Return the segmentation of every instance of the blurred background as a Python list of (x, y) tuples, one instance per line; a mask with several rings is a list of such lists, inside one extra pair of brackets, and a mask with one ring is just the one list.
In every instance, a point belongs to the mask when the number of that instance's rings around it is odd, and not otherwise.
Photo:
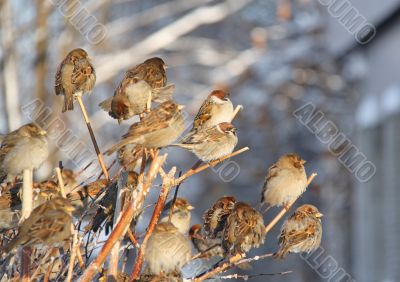
[[(30, 117), (22, 109), (38, 101), (49, 108), (45, 118), (47, 123), (59, 118), (84, 143), (92, 149), (86, 127), (78, 109), (61, 115), (62, 98), (55, 95), (53, 85), (57, 66), (71, 49), (81, 47), (88, 50), (97, 73), (97, 82), (92, 95), (84, 97), (99, 144), (103, 151), (118, 140), (133, 120), (126, 121), (120, 126), (97, 106), (100, 102), (111, 95), (127, 69), (153, 56), (161, 56), (168, 65), (168, 80), (176, 85), (175, 100), (186, 105), (189, 125), (202, 102), (211, 90), (218, 88), (229, 90), (234, 105), (240, 104), (244, 107), (235, 120), (239, 138), (238, 148), (249, 146), (251, 150), (231, 159), (241, 168), (237, 177), (227, 177), (221, 168), (206, 171), (194, 176), (181, 186), (180, 195), (186, 197), (196, 208), (192, 223), (200, 223), (202, 214), (219, 196), (232, 195), (255, 206), (260, 201), (261, 189), (268, 167), (284, 153), (297, 152), (307, 161), (307, 173), (318, 172), (317, 177), (310, 188), (296, 204), (309, 203), (316, 205), (324, 214), (323, 222), (324, 230), (322, 248), (308, 259), (293, 254), (283, 261), (268, 259), (254, 263), (253, 269), (233, 271), (242, 274), (274, 273), (291, 269), (295, 272), (287, 275), (254, 277), (254, 281), (400, 281), (400, 207), (397, 203), (400, 199), (400, 87), (399, 80), (400, 58), (400, 0), (343, 0), (114, 0), (51, 0), (44, 1), (2, 0), (0, 6), (0, 133), (7, 133), (30, 121)], [(352, 156), (356, 162), (359, 156), (372, 163), (377, 171), (366, 181), (358, 179), (355, 166), (332, 153), (328, 144), (322, 143), (315, 133), (297, 119), (293, 112), (310, 102), (346, 136), (359, 152)], [(59, 161), (77, 170), (71, 157), (62, 150), (62, 144), (53, 139), (53, 157), (34, 175), (38, 179), (46, 178)], [(197, 159), (186, 151), (169, 149), (168, 168), (174, 165), (185, 172)], [(267, 235), (264, 247), (252, 251), (250, 255), (274, 252), (277, 248), (278, 225)], [(279, 210), (271, 209), (264, 218), (267, 222)], [(113, 160), (113, 156), (105, 159), (109, 165)]]

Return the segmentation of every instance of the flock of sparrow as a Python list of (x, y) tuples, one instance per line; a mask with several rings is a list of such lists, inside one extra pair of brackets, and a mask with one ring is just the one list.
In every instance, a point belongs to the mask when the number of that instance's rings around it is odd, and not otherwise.
[[(12, 252), (20, 246), (58, 246), (71, 239), (73, 218), (81, 218), (84, 209), (88, 208), (91, 197), (101, 194), (92, 213), (86, 213), (88, 223), (84, 231), (98, 232), (106, 225), (106, 234), (112, 228), (117, 196), (117, 186), (121, 185), (125, 202), (138, 187), (138, 170), (141, 166), (142, 155), (148, 150), (176, 146), (189, 150), (202, 161), (207, 163), (232, 153), (238, 141), (235, 128), (231, 123), (234, 116), (234, 108), (227, 92), (220, 90), (213, 90), (202, 104), (194, 120), (191, 130), (183, 138), (184, 126), (183, 107), (172, 100), (174, 85), (167, 85), (166, 65), (162, 59), (154, 57), (128, 70), (112, 97), (100, 103), (100, 107), (120, 123), (139, 114), (141, 120), (133, 124), (119, 142), (105, 152), (109, 155), (117, 151), (117, 160), (123, 168), (120, 178), (108, 183), (108, 179), (101, 179), (82, 187), (75, 179), (76, 174), (66, 168), (62, 172), (66, 197), (62, 195), (56, 178), (34, 184), (35, 191), (34, 208), (29, 217), (18, 224), (18, 232), (9, 231), (16, 228), (16, 224), (0, 221), (0, 229), (3, 233), (0, 250), (3, 255)], [(230, 196), (219, 198), (203, 215), (203, 223), (191, 226), (191, 212), (193, 208), (186, 199), (179, 197), (165, 206), (163, 214), (146, 245), (144, 255), (147, 266), (142, 277), (143, 281), (170, 281), (171, 277), (179, 277), (183, 266), (192, 259), (192, 244), (204, 260), (213, 257), (228, 258), (237, 254), (246, 253), (264, 243), (265, 229), (263, 215), (255, 208)], [(0, 182), (3, 182), (0, 198), (0, 209), (20, 207), (21, 184), (16, 180), (25, 169), (35, 170), (48, 158), (49, 152), (46, 131), (35, 123), (29, 123), (3, 137), (0, 149)], [(286, 206), (296, 200), (306, 190), (307, 178), (303, 160), (296, 154), (282, 155), (268, 170), (262, 190), (261, 204), (270, 207)], [(289, 253), (311, 252), (319, 247), (322, 235), (321, 214), (315, 206), (306, 204), (299, 207), (283, 224), (279, 238), (280, 249), (274, 254), (278, 258), (283, 258)], [(76, 97), (92, 91), (96, 78), (95, 71), (85, 50), (79, 48), (70, 52), (61, 63), (56, 73), (55, 94), (64, 96), (63, 112), (73, 110)], [(151, 102), (155, 102), (159, 105), (151, 110)]]

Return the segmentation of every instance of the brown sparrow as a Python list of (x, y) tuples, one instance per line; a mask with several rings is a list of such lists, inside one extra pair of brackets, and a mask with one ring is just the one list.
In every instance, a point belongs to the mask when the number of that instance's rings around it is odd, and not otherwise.
[(29, 246), (42, 244), (45, 245), (51, 245), (60, 243), (70, 238), (72, 229), (72, 220), (71, 213), (74, 209), (71, 204), (70, 201), (61, 197), (56, 197), (35, 208), (27, 219), (23, 221), (18, 230), (18, 235), (11, 240), (3, 249), (4, 253), (7, 253), (11, 251), (19, 245)]
[(264, 222), (262, 215), (248, 204), (242, 202), (238, 202), (228, 217), (225, 226), (223, 233), (223, 245), (227, 253), (234, 255), (238, 253), (247, 253), (252, 247), (257, 247), (264, 242), (265, 231)]
[(34, 123), (29, 123), (10, 133), (5, 136), (0, 149), (0, 183), (7, 176), (7, 180), (11, 180), (22, 173), (24, 169), (28, 169), (32, 170), (38, 168), (47, 158), (49, 154), (48, 143), (46, 136), (47, 132)]
[(95, 70), (91, 63), (88, 55), (86, 51), (80, 48), (77, 48), (68, 53), (68, 54), (58, 67), (55, 79), (55, 89), (56, 95), (64, 95), (64, 105), (62, 111), (62, 113), (74, 109), (73, 103), (76, 95), (81, 95), (91, 91), (93, 89), (96, 79)]
[(170, 85), (166, 86), (167, 79), (165, 70), (167, 67), (162, 59), (156, 57), (147, 60), (143, 63), (136, 66), (126, 72), (125, 76), (115, 91), (114, 96), (104, 101), (98, 105), (103, 109), (108, 112), (111, 117), (118, 119), (119, 123), (123, 120), (129, 119), (131, 117), (143, 113), (146, 109), (147, 104), (150, 94), (152, 101), (161, 103), (171, 100), (175, 85)]
[[(191, 216), (191, 211), (195, 207), (191, 206), (187, 200), (183, 198), (176, 198), (173, 209), (171, 219), (171, 223), (183, 234), (187, 234), (189, 230), (190, 226)], [(169, 215), (172, 203), (172, 200), (165, 205), (162, 215), (161, 222), (168, 222), (169, 218)]]
[(288, 154), (279, 158), (277, 162), (269, 168), (263, 187), (261, 204), (268, 204), (270, 207), (286, 205), (294, 201), (305, 191), (307, 184), (307, 178), (304, 166), (305, 161), (301, 159), (299, 155), (295, 154)]
[(322, 237), (322, 228), (321, 219), (322, 215), (315, 206), (306, 204), (296, 209), (296, 211), (283, 223), (280, 236), (278, 237), (280, 245), (280, 250), (274, 255), (278, 258), (284, 258), (289, 253), (296, 253), (305, 252), (309, 253), (317, 249), (320, 245)]
[(199, 159), (205, 162), (209, 162), (215, 160), (232, 153), (238, 141), (236, 133), (236, 129), (230, 123), (224, 122), (214, 126), (190, 132), (179, 144), (174, 144), (171, 146), (178, 146), (186, 149), (190, 151), (196, 155)]
[(195, 131), (206, 127), (210, 127), (214, 126), (223, 122), (231, 122), (233, 115), (234, 110), (232, 103), (229, 98), (229, 94), (221, 90), (213, 90), (208, 96), (201, 106), (194, 120), (192, 130), (190, 131)]
[[(135, 172), (130, 172), (126, 174), (126, 179), (120, 181), (120, 179), (112, 183), (108, 186), (104, 196), (100, 200), (98, 203), (98, 208), (90, 226), (86, 227), (91, 229), (95, 232), (97, 232), (103, 223), (106, 222), (106, 236), (113, 227), (113, 222), (116, 203), (118, 190), (118, 186), (122, 187), (121, 190), (121, 200), (122, 204), (125, 200), (129, 200), (130, 196), (129, 194), (137, 187), (138, 181), (138, 174)], [(123, 176), (120, 177), (123, 178)]]
[(184, 121), (181, 110), (184, 106), (176, 104), (171, 101), (163, 103), (140, 121), (131, 125), (127, 133), (122, 136), (122, 140), (107, 151), (106, 154), (111, 155), (112, 153), (129, 144), (136, 144), (141, 145), (147, 148), (157, 148), (169, 145), (178, 138), (184, 129)]
[(117, 155), (117, 159), (119, 163), (124, 169), (126, 171), (134, 171), (138, 169), (140, 169), (143, 157), (144, 148), (142, 146), (133, 144), (129, 144), (127, 145), (122, 147), (118, 150)]
[(196, 224), (191, 227), (189, 231), (189, 237), (191, 240), (194, 246), (199, 253), (202, 253), (202, 257), (207, 257), (207, 258), (216, 256), (223, 257), (224, 255), (224, 251), (221, 245), (222, 241), (220, 238), (216, 239), (206, 238), (202, 233), (202, 227), (200, 224)]
[(167, 222), (163, 222), (157, 224), (153, 232), (146, 245), (144, 257), (149, 267), (150, 273), (158, 275), (162, 273), (167, 274), (174, 272), (174, 271), (181, 272), (181, 268), (191, 259), (191, 244), (187, 237), (182, 234), (173, 224)]
[(232, 211), (235, 205), (236, 201), (235, 197), (228, 196), (219, 198), (214, 205), (203, 214), (204, 226), (204, 232), (207, 238), (221, 238), (222, 232), (225, 226), (226, 220), (228, 216)]

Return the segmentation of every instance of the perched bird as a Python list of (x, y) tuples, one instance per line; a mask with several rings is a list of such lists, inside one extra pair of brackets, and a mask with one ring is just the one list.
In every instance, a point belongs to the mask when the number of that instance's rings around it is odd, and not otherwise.
[(71, 202), (75, 209), (74, 216), (79, 217), (84, 213), (88, 216), (92, 216), (98, 209), (91, 209), (89, 205), (94, 197), (95, 197), (108, 186), (108, 179), (99, 179), (95, 181), (82, 186), (79, 186), (67, 195), (67, 197)]
[(143, 113), (146, 109), (147, 104), (151, 94), (151, 100), (160, 103), (171, 100), (175, 85), (170, 85), (166, 86), (167, 79), (166, 74), (166, 65), (162, 59), (155, 57), (150, 59), (149, 59), (127, 71), (123, 79), (115, 91), (114, 96), (107, 99), (99, 104), (102, 109), (108, 112), (111, 117), (118, 119), (119, 123), (123, 120), (129, 119), (131, 117)]
[(56, 95), (64, 95), (64, 104), (62, 112), (73, 110), (74, 106), (73, 105), (75, 99), (75, 95), (81, 95), (91, 91), (93, 89), (96, 79), (95, 70), (91, 63), (88, 55), (86, 51), (80, 48), (78, 48), (69, 52), (58, 68), (55, 79), (55, 89)]
[(279, 158), (277, 162), (269, 168), (263, 187), (261, 203), (271, 206), (269, 207), (286, 205), (297, 199), (305, 190), (307, 186), (307, 178), (304, 166), (305, 161), (301, 159), (299, 155), (295, 154), (288, 154)]
[(47, 158), (49, 154), (48, 143), (46, 136), (47, 132), (34, 123), (29, 123), (10, 133), (5, 136), (0, 149), (0, 182), (7, 178), (10, 182), (14, 178), (22, 173), (26, 169), (32, 170), (38, 168)]
[[(187, 200), (183, 198), (176, 198), (173, 209), (171, 219), (171, 223), (183, 234), (187, 234), (189, 230), (190, 226), (191, 216), (191, 211), (195, 207), (191, 206)], [(172, 203), (172, 200), (165, 205), (164, 210), (161, 216), (162, 216), (161, 222), (168, 222)]]
[(202, 233), (202, 227), (200, 224), (196, 224), (191, 227), (189, 231), (189, 237), (191, 240), (194, 246), (199, 253), (202, 253), (202, 257), (210, 258), (211, 257), (223, 257), (224, 255), (224, 251), (221, 244), (222, 244), (222, 240), (219, 238), (213, 239), (205, 237)]
[(306, 204), (296, 209), (296, 211), (283, 223), (280, 236), (278, 237), (280, 245), (280, 250), (274, 255), (278, 258), (284, 258), (289, 253), (296, 253), (305, 252), (309, 253), (317, 249), (320, 245), (322, 237), (322, 228), (321, 219), (322, 215), (315, 206)]
[(181, 273), (181, 268), (191, 259), (191, 244), (187, 237), (182, 234), (173, 224), (167, 222), (163, 222), (157, 224), (145, 247), (144, 257), (148, 265), (150, 273), (158, 275), (162, 273), (168, 275), (168, 274), (176, 271)]
[(181, 112), (182, 106), (170, 101), (163, 103), (140, 121), (131, 125), (127, 133), (123, 136), (121, 141), (109, 149), (106, 154), (111, 155), (112, 153), (129, 144), (134, 144), (141, 145), (147, 148), (157, 148), (169, 145), (180, 136), (184, 129), (184, 120)]
[(264, 242), (265, 231), (264, 222), (262, 215), (248, 204), (242, 202), (238, 202), (229, 216), (228, 216), (223, 234), (223, 246), (227, 253), (234, 255), (238, 253), (247, 253), (252, 247), (257, 247)]
[(234, 208), (236, 201), (235, 197), (228, 196), (219, 198), (214, 205), (203, 214), (204, 226), (204, 232), (207, 238), (222, 238), (222, 232), (225, 226), (226, 220), (228, 216)]
[(134, 171), (138, 169), (140, 169), (142, 162), (144, 149), (142, 146), (133, 144), (129, 144), (127, 145), (122, 147), (118, 150), (117, 155), (117, 159), (119, 163), (125, 170), (126, 171)]
[(232, 103), (229, 98), (229, 94), (221, 90), (214, 90), (209, 94), (207, 98), (202, 104), (194, 120), (192, 130), (190, 131), (196, 131), (202, 128), (211, 127), (219, 124), (223, 122), (231, 122), (233, 115), (234, 110)]
[(117, 196), (118, 190), (118, 186), (122, 187), (121, 188), (121, 198), (124, 198), (125, 200), (129, 200), (129, 192), (132, 192), (136, 187), (138, 183), (138, 174), (135, 172), (128, 172), (125, 181), (115, 181), (109, 185), (103, 196), (98, 203), (98, 208), (94, 217), (91, 224), (86, 228), (97, 232), (103, 223), (106, 222), (106, 235), (112, 229)]
[(30, 215), (18, 228), (18, 235), (15, 237), (4, 247), (3, 252), (7, 253), (11, 251), (19, 245), (27, 246), (38, 245), (52, 245), (61, 243), (70, 238), (72, 229), (72, 220), (71, 213), (74, 209), (69, 200), (60, 197), (56, 197), (35, 208)]
[(232, 152), (238, 141), (236, 134), (236, 129), (230, 123), (224, 122), (214, 126), (206, 128), (201, 129), (197, 131), (190, 132), (180, 143), (171, 145), (184, 148), (190, 151), (196, 155), (199, 159), (205, 162), (209, 162), (232, 153)]

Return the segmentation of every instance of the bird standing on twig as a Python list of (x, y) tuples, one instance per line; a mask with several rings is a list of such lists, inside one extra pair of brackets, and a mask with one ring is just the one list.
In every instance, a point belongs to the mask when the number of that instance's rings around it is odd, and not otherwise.
[(163, 222), (157, 224), (147, 243), (144, 255), (149, 267), (150, 273), (158, 275), (162, 273), (165, 274), (169, 274), (175, 272), (181, 272), (181, 268), (191, 259), (191, 244), (187, 237), (182, 234), (172, 223)]
[(29, 170), (37, 169), (47, 158), (49, 154), (48, 143), (46, 136), (47, 132), (33, 122), (20, 127), (19, 129), (11, 132), (4, 137), (0, 149), (0, 182), (4, 180), (7, 176), (7, 180), (11, 181), (17, 176), (21, 174), (26, 169), (31, 169)]
[(277, 162), (269, 168), (263, 187), (261, 203), (271, 206), (269, 207), (286, 205), (294, 201), (306, 190), (307, 184), (307, 178), (304, 166), (305, 161), (297, 154), (288, 154), (279, 158)]
[(72, 218), (71, 214), (74, 209), (69, 200), (61, 197), (56, 197), (35, 208), (27, 219), (22, 222), (18, 229), (18, 235), (11, 240), (3, 249), (3, 253), (8, 253), (19, 245), (27, 246), (40, 245), (48, 245), (60, 244), (71, 237), (72, 228)]
[(210, 93), (206, 99), (202, 104), (194, 120), (193, 125), (191, 132), (196, 131), (200, 129), (214, 126), (223, 122), (231, 122), (234, 110), (233, 105), (229, 98), (229, 93), (225, 92), (221, 90), (215, 90)]
[(82, 95), (92, 90), (95, 84), (96, 78), (95, 70), (91, 63), (88, 55), (86, 51), (80, 48), (77, 48), (68, 53), (68, 54), (58, 67), (55, 79), (55, 89), (56, 95), (64, 95), (64, 104), (62, 112), (73, 110), (74, 108), (73, 104), (75, 99), (74, 95)]
[(207, 238), (222, 238), (222, 233), (224, 229), (226, 222), (227, 218), (234, 208), (236, 201), (235, 197), (229, 196), (225, 196), (217, 200), (214, 205), (203, 214), (204, 226), (204, 231)]
[(122, 140), (107, 151), (106, 154), (111, 155), (112, 153), (129, 144), (137, 144), (147, 148), (158, 148), (168, 146), (180, 136), (184, 129), (184, 119), (181, 111), (183, 106), (170, 101), (163, 103), (140, 121), (131, 125), (127, 133), (122, 136)]
[(241, 202), (237, 202), (233, 210), (229, 215), (227, 219), (223, 234), (223, 245), (227, 253), (231, 255), (235, 255), (239, 253), (245, 253), (254, 247), (259, 247), (264, 242), (265, 230), (264, 221), (262, 215), (248, 204)]
[(99, 104), (102, 109), (108, 112), (110, 116), (118, 120), (119, 123), (130, 118), (135, 115), (143, 113), (146, 109), (148, 101), (151, 94), (151, 100), (160, 103), (171, 100), (175, 85), (170, 85), (166, 86), (167, 81), (166, 70), (167, 66), (161, 58), (155, 57), (149, 59), (142, 63), (128, 70), (123, 79), (115, 91), (114, 96), (107, 99)]
[(236, 128), (229, 123), (224, 122), (208, 128), (204, 128), (190, 133), (178, 144), (173, 144), (170, 146), (176, 146), (184, 148), (190, 151), (196, 155), (199, 159), (205, 162), (209, 162), (232, 153), (238, 141), (236, 133)]
[(322, 228), (321, 219), (322, 215), (315, 206), (306, 204), (299, 207), (283, 224), (281, 229), (281, 233), (279, 237), (280, 248), (274, 256), (282, 259), (289, 253), (311, 252), (317, 249), (320, 245), (322, 237)]

